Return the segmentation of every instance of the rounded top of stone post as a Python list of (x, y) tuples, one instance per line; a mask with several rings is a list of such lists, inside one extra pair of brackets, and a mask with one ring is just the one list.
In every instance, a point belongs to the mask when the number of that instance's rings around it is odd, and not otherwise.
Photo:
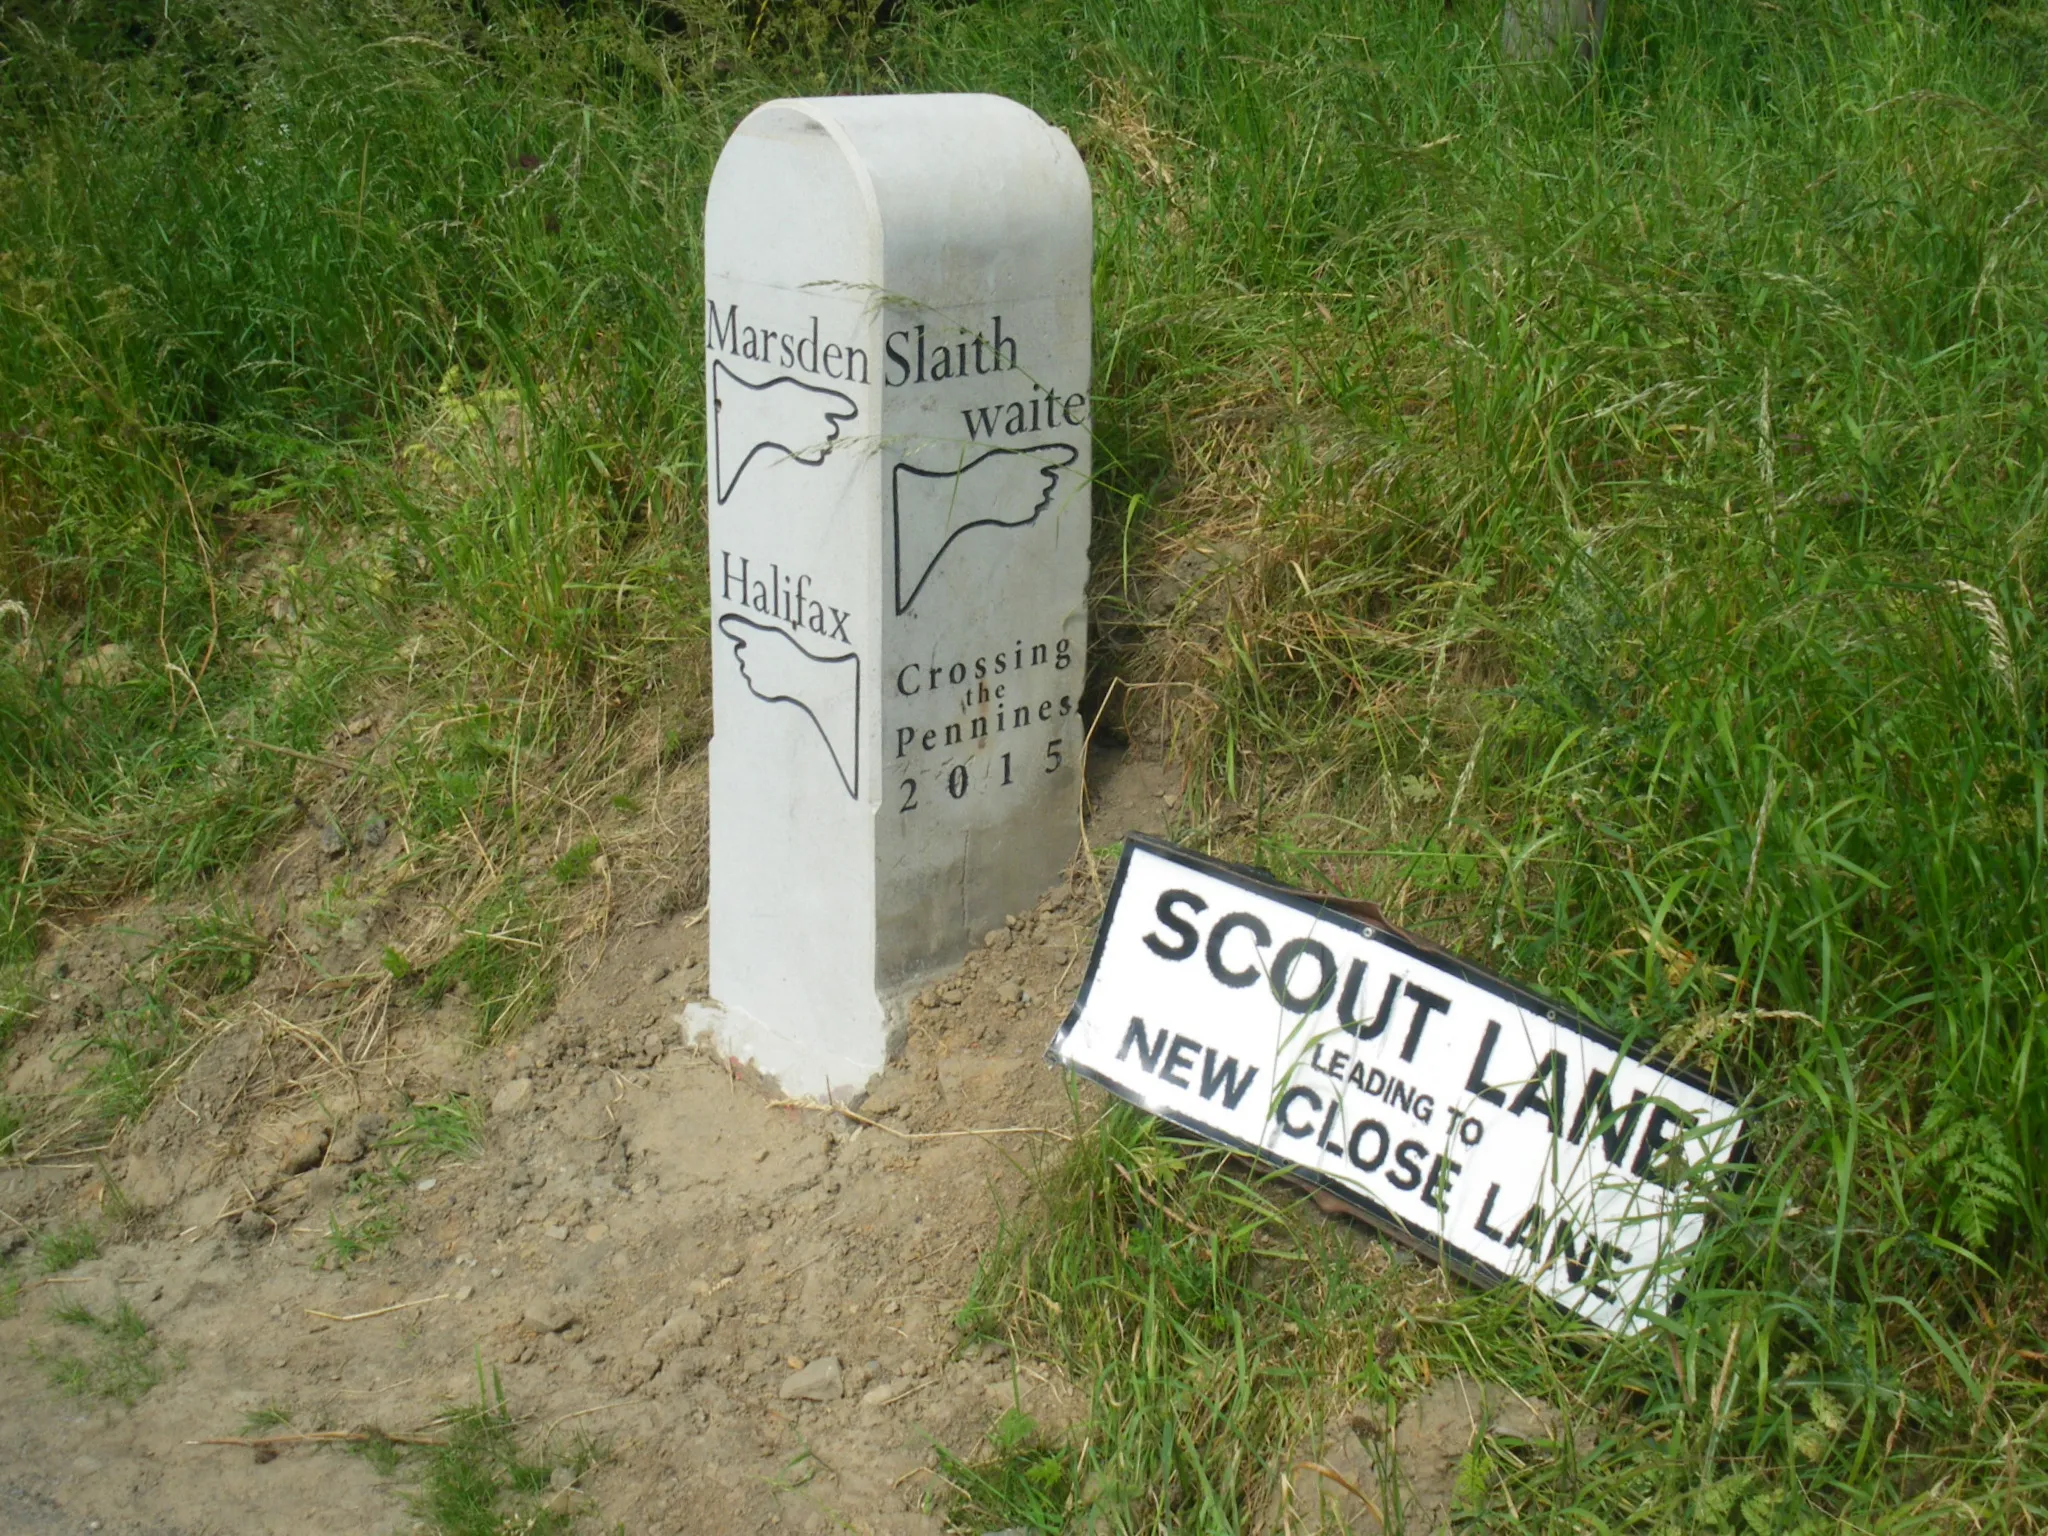
[(707, 275), (779, 286), (850, 286), (935, 306), (974, 304), (988, 298), (1085, 292), (1092, 273), (1092, 211), (1087, 174), (1068, 137), (1022, 104), (993, 94), (906, 94), (782, 99), (755, 108), (729, 138), (714, 171), (706, 208)]

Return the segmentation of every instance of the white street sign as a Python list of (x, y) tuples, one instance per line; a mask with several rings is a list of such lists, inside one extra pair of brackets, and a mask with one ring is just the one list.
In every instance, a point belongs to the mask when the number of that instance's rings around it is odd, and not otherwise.
[(1710, 1188), (1738, 1159), (1743, 1127), (1738, 1106), (1693, 1072), (1647, 1061), (1608, 1032), (1438, 949), (1258, 876), (1134, 834), (1128, 841), (1085, 984), (1048, 1055), (1178, 1126), (1296, 1170), (1401, 1237), (1483, 1284), (1516, 1279), (1608, 1331), (1634, 1332), (1677, 1306), (1680, 1258), (1700, 1237)]

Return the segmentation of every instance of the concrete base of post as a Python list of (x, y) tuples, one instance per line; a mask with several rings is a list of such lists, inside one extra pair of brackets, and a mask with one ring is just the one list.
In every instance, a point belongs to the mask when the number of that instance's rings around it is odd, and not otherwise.
[(1607, 0), (1507, 0), (1502, 13), (1501, 50), (1503, 57), (1516, 63), (1548, 59), (1568, 45), (1580, 60), (1590, 62), (1598, 52), (1607, 10)]
[(773, 1080), (788, 1097), (856, 1108), (888, 1061), (902, 1056), (906, 1041), (910, 992), (886, 1002), (881, 1057), (871, 1061), (819, 1050), (813, 1041), (794, 1037), (740, 1011), (710, 1000), (688, 1004), (678, 1018), (686, 1041), (708, 1047), (724, 1059), (744, 1065)]

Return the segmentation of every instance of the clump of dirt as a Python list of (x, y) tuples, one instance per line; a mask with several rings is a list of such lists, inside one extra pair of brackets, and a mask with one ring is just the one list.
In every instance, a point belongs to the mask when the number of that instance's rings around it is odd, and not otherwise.
[[(966, 1344), (952, 1324), (1001, 1207), (1077, 1127), (1068, 1083), (1042, 1056), (1082, 977), (1102, 897), (1092, 860), (915, 998), (906, 1053), (851, 1113), (798, 1104), (683, 1038), (682, 1008), (705, 993), (705, 923), (665, 891), (636, 902), (623, 880), (560, 968), (551, 1008), (520, 1037), (479, 1051), (475, 1001), (373, 979), (379, 948), (429, 920), (397, 897), (335, 907), (336, 867), (359, 868), (367, 892), (400, 839), (326, 836), (314, 821), (298, 841), (249, 873), (242, 894), (260, 921), (253, 980), (213, 1008), (167, 984), (166, 947), (202, 909), (137, 905), (64, 937), (37, 974), (45, 1001), (4, 1088), (9, 1097), (60, 1106), (111, 1059), (101, 1040), (150, 999), (187, 1015), (142, 1069), (157, 1092), (146, 1113), (101, 1145), (47, 1107), (23, 1156), (0, 1167), (0, 1242), (88, 1219), (102, 1236), (100, 1256), (27, 1282), (1, 1334), (0, 1521), (7, 1529), (178, 1532), (390, 1528), (403, 1514), (399, 1491), (366, 1460), (318, 1445), (217, 1446), (206, 1439), (364, 1426), (418, 1433), (448, 1407), (500, 1386), (531, 1441), (562, 1461), (556, 1504), (635, 1531), (841, 1530), (935, 1534), (936, 1448), (970, 1454), (1004, 1412), (1018, 1409), (1055, 1431), (1085, 1411), (1085, 1393), (999, 1344)], [(60, 1302), (111, 1315), (125, 1302), (149, 1327), (163, 1375), (131, 1408), (54, 1389), (46, 1365), (69, 1345)], [(1097, 763), (1092, 840), (1163, 828), (1181, 782), (1165, 765), (1117, 753)], [(702, 779), (652, 809), (644, 859), (675, 854), (681, 884), (702, 891)], [(594, 1470), (575, 1473), (577, 1436), (604, 1445)]]
[(1500, 1385), (1458, 1374), (1437, 1378), (1402, 1404), (1391, 1425), (1383, 1410), (1373, 1405), (1354, 1407), (1334, 1416), (1315, 1443), (1290, 1461), (1277, 1482), (1269, 1524), (1282, 1531), (1378, 1536), (1383, 1532), (1437, 1532), (1449, 1529), (1470, 1488), (1485, 1489), (1485, 1459), (1515, 1444), (1539, 1454), (1591, 1455), (1597, 1438), (1585, 1419), (1574, 1428), (1566, 1414), (1546, 1400), (1519, 1395)]

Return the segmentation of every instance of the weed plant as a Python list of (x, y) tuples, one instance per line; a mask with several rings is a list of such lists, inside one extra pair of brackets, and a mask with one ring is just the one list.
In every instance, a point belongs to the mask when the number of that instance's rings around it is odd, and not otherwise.
[(335, 1212), (329, 1212), (327, 1230), (322, 1239), (322, 1250), (314, 1268), (339, 1269), (371, 1257), (388, 1245), (398, 1232), (398, 1212), (388, 1204), (389, 1192), (373, 1187), (356, 1191), (361, 1219), (345, 1221)]
[(346, 1188), (353, 1220), (343, 1220), (340, 1213), (331, 1211), (316, 1267), (339, 1268), (375, 1255), (399, 1234), (404, 1192), (430, 1167), (447, 1158), (471, 1158), (481, 1151), (484, 1113), (482, 1104), (468, 1095), (456, 1094), (440, 1100), (411, 1103), (391, 1132), (377, 1141), (368, 1160), (351, 1174)]
[(173, 989), (147, 985), (136, 999), (109, 1012), (94, 1030), (70, 1049), (65, 1061), (82, 1069), (81, 1094), (95, 1119), (105, 1125), (139, 1120), (152, 1104), (161, 1085), (185, 1063), (192, 1042), (187, 1013)]
[[(1097, 191), (1097, 697), (1197, 767), (1188, 839), (1389, 906), (1398, 918), (1749, 1091), (1761, 1169), (1692, 1263), (1687, 1309), (1626, 1343), (1587, 1334), (1514, 1292), (1415, 1299), (1245, 1168), (1121, 1115), (1083, 1136), (987, 1265), (971, 1319), (1058, 1359), (1096, 1391), (1096, 1420), (1064, 1447), (1019, 1441), (956, 1477), (982, 1516), (1040, 1523), (1051, 1504), (1112, 1530), (1255, 1530), (1277, 1465), (1313, 1417), (1452, 1367), (1506, 1380), (1598, 1421), (1597, 1456), (1490, 1462), (1472, 1476), (1470, 1521), (1564, 1530), (2039, 1529), (2047, 1506), (2042, 1260), (2048, 1247), (2048, 993), (2038, 963), (2048, 819), (2040, 571), (2048, 327), (2042, 28), (2020, 8), (1653, 0), (1618, 9), (1590, 68), (1501, 65), (1492, 4), (1054, 0), (922, 6), (625, 7), (351, 2), (7, 13), (0, 48), (0, 464), (0, 934), (20, 954), (44, 915), (210, 874), (302, 821), (307, 790), (390, 817), (413, 845), (406, 877), (449, 884), (449, 931), (375, 972), (435, 996), (463, 985), (496, 1035), (543, 1007), (564, 905), (599, 884), (548, 876), (590, 831), (561, 802), (642, 792), (608, 761), (621, 722), (683, 677), (657, 753), (670, 766), (704, 740), (697, 209), (718, 143), (768, 95), (885, 88), (1002, 90), (1073, 133)], [(415, 698), (372, 753), (336, 769), (329, 740), (359, 701), (402, 688)]]
[(407, 1108), (394, 1130), (377, 1144), (391, 1152), (391, 1170), (402, 1177), (443, 1158), (469, 1158), (481, 1151), (484, 1110), (480, 1102), (469, 1095), (455, 1094), (441, 1100), (415, 1102)]
[(576, 843), (552, 865), (551, 875), (559, 885), (573, 885), (589, 877), (602, 847), (596, 838), (583, 838)]
[[(510, 1035), (545, 1010), (552, 998), (555, 920), (543, 901), (532, 896), (518, 880), (508, 880), (484, 903), (445, 954), (420, 979), (419, 994), (430, 1004), (459, 988), (476, 1011), (477, 1044), (488, 1044)], [(409, 975), (410, 965), (400, 955), (400, 962)]]
[(182, 1070), (201, 1041), (191, 1026), (200, 1019), (194, 1010), (232, 995), (252, 981), (270, 946), (244, 908), (221, 902), (205, 913), (174, 923), (168, 937), (151, 951), (153, 966), (127, 972), (111, 1007), (99, 1012), (88, 1029), (61, 1049), (57, 1061), (75, 1072), (75, 1101), (84, 1113), (74, 1118), (69, 1129), (105, 1132), (143, 1118), (162, 1087)]
[(38, 1235), (35, 1243), (39, 1270), (46, 1274), (59, 1273), (100, 1255), (100, 1240), (97, 1231), (87, 1223), (74, 1222)]
[[(0, 1073), (11, 1069), (10, 1047), (15, 1036), (33, 1019), (38, 1004), (23, 968), (0, 965)], [(0, 1093), (0, 1160), (8, 1157), (15, 1149), (27, 1120), (26, 1108), (7, 1095)]]
[(275, 1403), (268, 1403), (246, 1412), (243, 1417), (238, 1434), (244, 1437), (258, 1437), (288, 1428), (294, 1419), (290, 1409)]
[(25, 967), (0, 966), (0, 1063), (4, 1063), (13, 1040), (33, 1019), (39, 1003)]
[(1077, 1501), (1076, 1449), (1045, 1437), (1034, 1419), (1014, 1408), (1006, 1412), (987, 1437), (988, 1458), (971, 1460), (942, 1447), (938, 1451), (938, 1471), (957, 1496), (949, 1513), (957, 1525), (1061, 1532), (1086, 1513)]
[(240, 990), (254, 980), (271, 946), (255, 916), (243, 903), (217, 902), (210, 910), (175, 925), (172, 935), (156, 951), (161, 975), (201, 998), (210, 999)]
[(75, 1395), (110, 1399), (131, 1407), (164, 1378), (165, 1368), (159, 1345), (145, 1319), (128, 1302), (121, 1302), (106, 1316), (81, 1303), (64, 1303), (51, 1310), (53, 1320), (81, 1331), (86, 1341), (84, 1352), (55, 1351), (42, 1357), (51, 1384)]
[(432, 1529), (453, 1536), (494, 1536), (504, 1531), (563, 1532), (573, 1528), (573, 1517), (545, 1507), (553, 1468), (545, 1462), (529, 1460), (518, 1443), (514, 1421), (500, 1400), (462, 1412), (447, 1420), (448, 1444), (428, 1449), (422, 1460), (419, 1491), (411, 1499), (413, 1510)]
[(495, 1370), (487, 1377), (479, 1360), (477, 1403), (446, 1412), (438, 1422), (444, 1432), (443, 1444), (410, 1447), (381, 1437), (353, 1447), (386, 1476), (412, 1475), (418, 1486), (407, 1500), (422, 1528), (444, 1536), (508, 1536), (512, 1533), (565, 1533), (574, 1528), (574, 1516), (549, 1507), (546, 1501), (558, 1469), (566, 1470), (572, 1484), (599, 1460), (595, 1445), (584, 1439), (563, 1456), (536, 1460), (521, 1446), (516, 1425)]

